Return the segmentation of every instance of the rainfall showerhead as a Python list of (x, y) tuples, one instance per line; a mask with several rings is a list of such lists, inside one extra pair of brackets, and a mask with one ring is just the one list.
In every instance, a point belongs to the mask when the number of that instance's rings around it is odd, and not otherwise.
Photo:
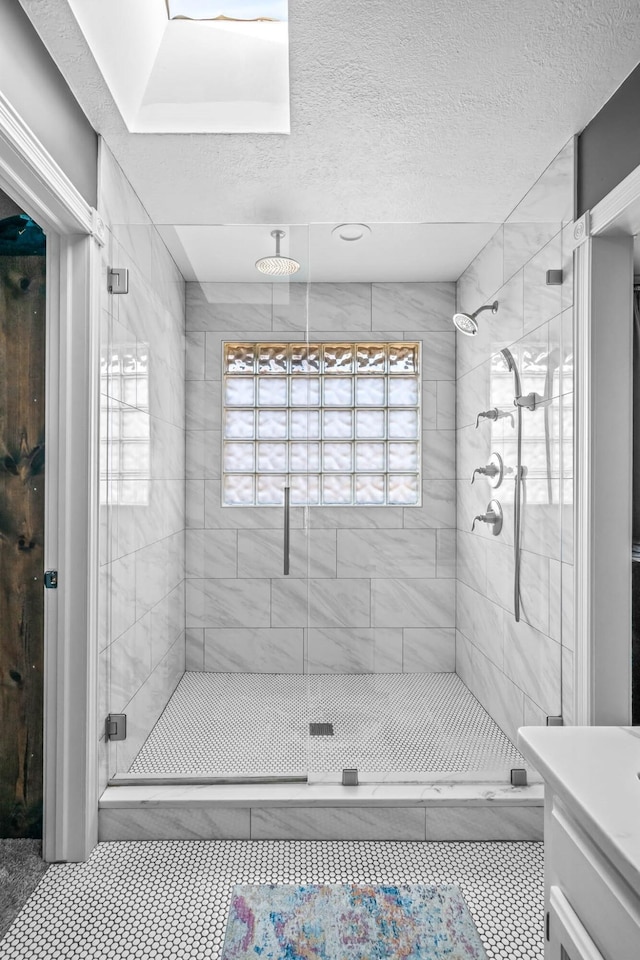
[(477, 334), (478, 330), (477, 316), (483, 311), (490, 310), (495, 314), (498, 310), (499, 302), (496, 300), (490, 305), (483, 306), (471, 314), (460, 312), (453, 314), (453, 322), (458, 331), (466, 335), (473, 336)]
[(275, 255), (262, 258), (256, 261), (255, 266), (262, 273), (272, 276), (288, 276), (297, 272), (300, 268), (300, 263), (292, 258), (285, 257), (280, 254), (280, 241), (285, 235), (284, 231), (280, 229), (271, 231), (271, 236), (275, 238), (276, 242), (276, 248)]

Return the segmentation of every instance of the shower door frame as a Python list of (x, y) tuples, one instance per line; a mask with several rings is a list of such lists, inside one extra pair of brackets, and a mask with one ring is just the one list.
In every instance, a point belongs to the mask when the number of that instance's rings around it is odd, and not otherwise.
[(574, 723), (584, 725), (627, 725), (631, 723), (631, 551), (632, 529), (632, 337), (633, 237), (640, 232), (640, 165), (573, 225), (575, 284), (575, 345), (576, 446), (574, 466), (575, 488), (575, 610)]
[(44, 633), (44, 743), (43, 858), (47, 861), (85, 861), (97, 842), (98, 775), (97, 682), (97, 602), (98, 458), (99, 375), (97, 326), (101, 250), (106, 230), (96, 211), (85, 200), (12, 105), (0, 91), (0, 187), (45, 231), (47, 242), (46, 267), (45, 443), (47, 451), (45, 502), (45, 567), (59, 570), (59, 589), (45, 592)]

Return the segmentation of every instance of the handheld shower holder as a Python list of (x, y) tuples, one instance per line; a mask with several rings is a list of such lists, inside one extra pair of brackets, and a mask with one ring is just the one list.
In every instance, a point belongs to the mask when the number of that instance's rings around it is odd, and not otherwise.
[(514, 399), (514, 406), (527, 409), (533, 411), (543, 398), (534, 392), (532, 392), (524, 396), (516, 396)]
[(488, 504), (486, 513), (477, 515), (473, 520), (471, 531), (473, 532), (475, 528), (476, 522), (480, 522), (492, 525), (492, 532), (494, 536), (500, 535), (503, 523), (503, 514), (501, 505), (499, 501), (492, 499)]

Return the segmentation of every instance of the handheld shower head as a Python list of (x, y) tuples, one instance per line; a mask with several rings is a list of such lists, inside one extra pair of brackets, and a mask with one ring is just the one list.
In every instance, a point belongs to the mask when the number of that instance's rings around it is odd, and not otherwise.
[(499, 351), (504, 358), (508, 368), (513, 373), (514, 379), (514, 386), (516, 398), (520, 397), (522, 393), (521, 382), (517, 365), (513, 356), (509, 348), (503, 348)]
[(466, 335), (473, 336), (477, 334), (478, 330), (477, 316), (483, 311), (488, 310), (495, 314), (498, 310), (499, 302), (495, 300), (492, 304), (483, 306), (476, 310), (474, 313), (470, 314), (460, 312), (453, 314), (453, 322), (458, 331)]

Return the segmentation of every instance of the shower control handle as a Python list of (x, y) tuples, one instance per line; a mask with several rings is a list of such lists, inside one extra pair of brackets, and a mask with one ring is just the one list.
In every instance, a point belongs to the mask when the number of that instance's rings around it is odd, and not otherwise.
[(473, 472), (471, 479), (471, 485), (475, 482), (476, 473), (487, 477), (491, 487), (496, 488), (501, 485), (505, 471), (503, 461), (501, 456), (498, 452), (493, 452), (488, 463), (485, 466), (476, 468)]
[(497, 420), (500, 414), (497, 408), (496, 408), (478, 413), (476, 420), (476, 429), (479, 427), (480, 419), (487, 419), (495, 421)]
[(474, 531), (476, 522), (482, 522), (493, 526), (493, 535), (496, 536), (501, 532), (503, 521), (503, 516), (501, 504), (496, 500), (491, 500), (488, 505), (486, 513), (478, 515), (474, 518), (471, 530)]
[(492, 478), (496, 476), (500, 472), (498, 467), (493, 464), (488, 464), (484, 467), (475, 468), (473, 472), (471, 480), (471, 484), (475, 483), (475, 478), (477, 474), (485, 476)]

